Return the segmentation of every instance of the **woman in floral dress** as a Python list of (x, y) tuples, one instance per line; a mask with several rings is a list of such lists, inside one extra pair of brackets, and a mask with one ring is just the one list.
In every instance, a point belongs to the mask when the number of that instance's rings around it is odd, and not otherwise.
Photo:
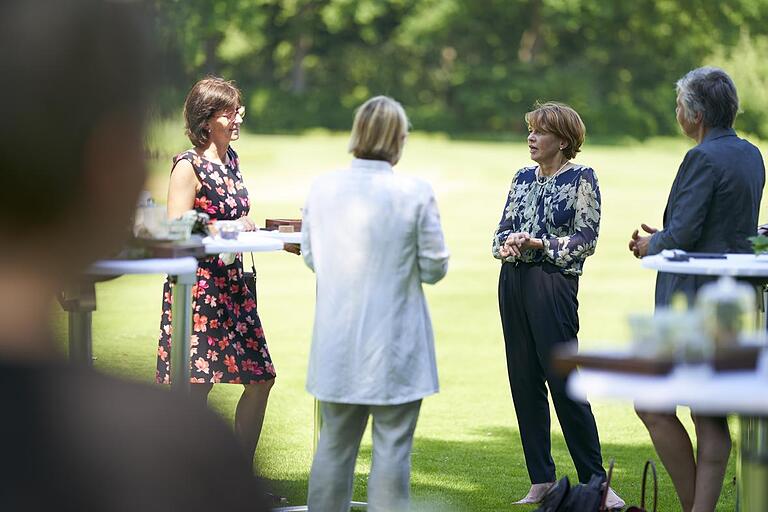
[[(268, 396), (276, 375), (268, 350), (253, 294), (246, 286), (243, 276), (242, 254), (237, 253), (231, 262), (219, 256), (209, 257), (200, 262), (197, 272), (197, 282), (193, 287), (193, 319), (190, 356), (192, 397), (204, 404), (214, 383), (244, 384), (244, 390), (235, 411), (235, 432), (249, 456), (253, 458), (263, 423)], [(254, 230), (256, 225), (247, 217), (250, 207), (248, 195), (239, 168), (237, 155), (229, 143), (237, 140), (244, 113), (239, 90), (231, 82), (209, 76), (195, 84), (186, 98), (184, 109), (186, 132), (194, 147), (176, 156), (171, 173), (168, 195), (168, 216), (174, 218), (191, 209), (208, 214), (212, 220), (237, 220), (244, 230)], [(165, 282), (156, 378), (159, 383), (168, 383), (170, 378), (171, 299), (170, 284)]]
[[(600, 222), (600, 192), (594, 169), (570, 162), (580, 150), (585, 136), (585, 127), (577, 112), (563, 104), (545, 103), (525, 116), (530, 132), (527, 140), (531, 158), (539, 165), (521, 168), (515, 174), (493, 242), (493, 255), (502, 261), (499, 283), (499, 304), (506, 349), (508, 374), (527, 467), (532, 485), (527, 495), (516, 503), (537, 503), (556, 480), (555, 467), (550, 450), (550, 419), (546, 383), (549, 387), (556, 412), (580, 481), (586, 483), (593, 474), (605, 475), (596, 424), (589, 404), (574, 401), (566, 393), (564, 379), (551, 369), (550, 360), (553, 347), (576, 339), (579, 327), (577, 293), (585, 259), (595, 252)], [(625, 503), (610, 489), (606, 504), (609, 509), (621, 507)]]

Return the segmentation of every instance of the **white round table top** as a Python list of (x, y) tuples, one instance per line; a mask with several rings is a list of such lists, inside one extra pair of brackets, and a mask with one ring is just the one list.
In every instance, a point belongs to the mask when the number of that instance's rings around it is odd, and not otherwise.
[(301, 232), (290, 232), (290, 233), (275, 231), (277, 230), (269, 231), (264, 230), (259, 232), (265, 236), (269, 236), (280, 240), (285, 243), (296, 244), (301, 244), (302, 238)]
[(698, 275), (756, 277), (768, 277), (768, 258), (751, 254), (728, 254), (722, 259), (692, 257), (686, 261), (671, 261), (662, 254), (644, 257), (641, 261), (642, 267), (663, 272)]
[(100, 260), (91, 265), (85, 273), (89, 275), (111, 276), (115, 275), (132, 274), (163, 274), (174, 275), (195, 274), (199, 263), (195, 257), (184, 257), (182, 258), (166, 258), (123, 260)]
[(231, 253), (236, 252), (263, 252), (278, 251), (284, 249), (284, 241), (272, 236), (267, 235), (265, 231), (256, 231), (252, 232), (241, 232), (236, 240), (226, 240), (219, 238), (206, 237), (202, 240), (207, 254)]
[[(86, 274), (94, 276), (110, 276), (128, 274), (161, 274), (176, 275), (195, 274), (199, 262), (193, 257), (183, 257), (181, 258), (159, 258), (126, 260), (114, 259), (97, 261), (87, 269)], [(263, 252), (278, 251), (284, 248), (285, 243), (301, 243), (301, 233), (282, 233), (262, 231), (240, 233), (237, 240), (224, 240), (217, 238), (206, 237), (203, 242), (207, 254), (213, 254), (239, 252)]]
[[(637, 407), (645, 410), (662, 412), (673, 411), (677, 405), (684, 405), (701, 414), (724, 415), (730, 413), (749, 415), (768, 416), (768, 372), (762, 370), (715, 373), (709, 365), (676, 367), (669, 375), (644, 375), (598, 370), (582, 369), (572, 374), (568, 382), (568, 392), (574, 398), (583, 400), (599, 398), (632, 401)], [(764, 368), (764, 364), (759, 364), (757, 368)]]

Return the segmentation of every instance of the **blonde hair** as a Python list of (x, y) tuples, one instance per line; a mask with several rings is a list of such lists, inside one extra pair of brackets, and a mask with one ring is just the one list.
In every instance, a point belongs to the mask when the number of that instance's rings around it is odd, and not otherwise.
[(354, 120), (348, 149), (356, 158), (378, 160), (385, 160), (394, 164), (400, 159), (409, 125), (408, 119), (404, 110), (400, 103), (390, 97), (382, 96), (377, 96), (368, 100), (357, 109)]
[(548, 102), (534, 105), (534, 110), (525, 114), (525, 120), (529, 129), (536, 129), (547, 133), (551, 133), (568, 143), (562, 150), (567, 159), (571, 159), (576, 156), (585, 140), (586, 128), (578, 113), (572, 108), (566, 104), (554, 102)]

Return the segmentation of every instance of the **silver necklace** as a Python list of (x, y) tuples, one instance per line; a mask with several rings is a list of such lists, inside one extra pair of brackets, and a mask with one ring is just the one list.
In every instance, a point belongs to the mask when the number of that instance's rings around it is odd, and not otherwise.
[(548, 176), (541, 176), (541, 168), (539, 165), (536, 170), (536, 180), (538, 184), (546, 184), (559, 174), (570, 162), (567, 159), (560, 168), (554, 173)]

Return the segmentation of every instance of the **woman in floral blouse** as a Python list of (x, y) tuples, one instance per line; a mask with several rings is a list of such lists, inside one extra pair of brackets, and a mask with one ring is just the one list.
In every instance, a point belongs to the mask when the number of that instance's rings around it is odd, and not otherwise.
[[(550, 419), (546, 383), (549, 387), (557, 414), (580, 481), (587, 482), (593, 474), (604, 474), (597, 428), (589, 404), (577, 402), (567, 396), (564, 379), (552, 371), (550, 361), (552, 350), (558, 344), (575, 340), (578, 332), (578, 282), (586, 258), (595, 252), (600, 220), (600, 194), (597, 178), (593, 169), (570, 161), (579, 152), (585, 136), (585, 127), (577, 112), (563, 104), (545, 103), (524, 116), (529, 128), (528, 144), (531, 157), (538, 165), (522, 168), (515, 174), (493, 242), (493, 255), (502, 261), (499, 283), (499, 304), (505, 342), (509, 380), (527, 466), (532, 485), (527, 495), (517, 503), (538, 503), (557, 477), (550, 447)], [(625, 505), (611, 490), (608, 500), (609, 509)]]
[[(242, 254), (237, 253), (232, 260), (216, 255), (200, 261), (197, 273), (197, 282), (193, 288), (193, 322), (190, 356), (192, 398), (204, 404), (214, 383), (244, 384), (244, 390), (235, 411), (235, 432), (252, 461), (262, 427), (268, 396), (276, 374), (271, 360), (258, 314), (254, 295), (248, 288), (243, 277)], [(236, 220), (244, 230), (255, 230), (255, 223), (247, 217), (251, 204), (239, 169), (238, 156), (229, 144), (239, 138), (239, 130), (245, 111), (241, 104), (241, 95), (234, 83), (210, 76), (196, 83), (188, 94), (184, 107), (186, 132), (194, 147), (176, 156), (171, 173), (168, 194), (168, 216), (174, 218), (191, 209), (208, 214), (212, 220)], [(157, 364), (157, 382), (169, 383), (170, 369), (171, 301), (170, 282), (165, 284)]]

